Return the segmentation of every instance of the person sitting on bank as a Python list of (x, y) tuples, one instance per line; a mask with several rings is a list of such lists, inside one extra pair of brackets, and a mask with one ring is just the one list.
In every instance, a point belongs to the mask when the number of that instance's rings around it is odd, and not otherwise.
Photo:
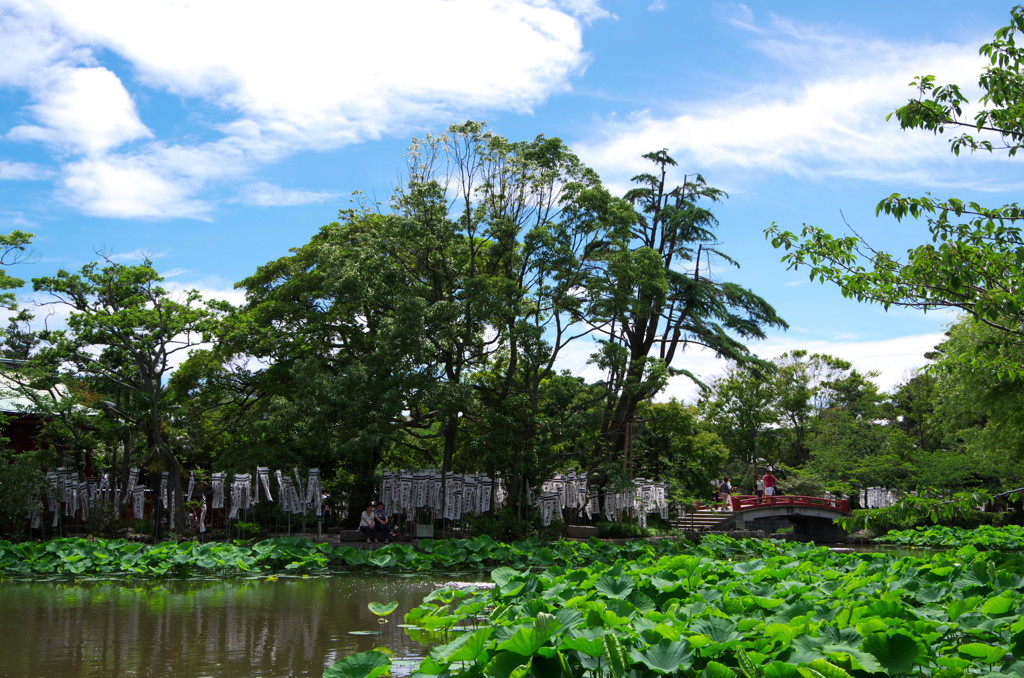
[(360, 516), (359, 530), (366, 538), (366, 542), (377, 542), (376, 533), (376, 525), (374, 507), (372, 501)]
[(389, 542), (391, 535), (391, 528), (388, 515), (386, 511), (384, 503), (378, 503), (376, 508), (375, 517), (375, 525), (377, 533), (385, 543)]

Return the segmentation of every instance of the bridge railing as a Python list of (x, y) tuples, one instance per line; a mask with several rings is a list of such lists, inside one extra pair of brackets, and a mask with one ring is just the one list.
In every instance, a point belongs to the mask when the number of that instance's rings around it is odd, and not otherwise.
[(731, 500), (732, 511), (738, 511), (769, 506), (801, 506), (825, 508), (846, 513), (850, 513), (849, 501), (845, 499), (835, 499), (819, 497), (792, 495), (782, 495), (759, 497), (752, 495), (732, 495)]

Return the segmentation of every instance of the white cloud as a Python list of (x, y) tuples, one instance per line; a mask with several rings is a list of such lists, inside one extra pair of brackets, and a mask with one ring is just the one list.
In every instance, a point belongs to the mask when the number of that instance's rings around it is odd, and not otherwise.
[(14, 141), (38, 141), (68, 148), (75, 152), (97, 155), (117, 147), (126, 142), (151, 136), (149, 131), (138, 118), (133, 101), (115, 74), (104, 68), (52, 68), (45, 86), (36, 86), (39, 103), (28, 108), (41, 125), (16, 125), (6, 136)]
[[(63, 198), (89, 214), (123, 217), (196, 217), (207, 212), (197, 193), (215, 181), (244, 176), (254, 168), (304, 150), (326, 150), (491, 109), (525, 112), (552, 95), (569, 89), (569, 79), (587, 66), (580, 22), (612, 17), (594, 0), (394, 0), (360, 4), (317, 0), (287, 6), (268, 0), (226, 0), (214, 3), (191, 3), (169, 0), (140, 3), (130, 0), (0, 0), (0, 38), (11, 37), (10, 44), (0, 46), (0, 64), (7, 56), (18, 68), (0, 65), (0, 83), (30, 89), (36, 103), (22, 112), (33, 121), (11, 130), (11, 139), (61, 144), (90, 160), (73, 160), (66, 171)], [(165, 139), (124, 150), (114, 159), (106, 155), (129, 141), (139, 141), (151, 133), (137, 113), (130, 94), (140, 86), (182, 97), (184, 107), (196, 99), (219, 108), (225, 118), (207, 123), (207, 132), (220, 138), (197, 148), (190, 140)], [(208, 154), (212, 149), (226, 154), (216, 162), (175, 164), (176, 157)], [(98, 62), (108, 50), (128, 65), (116, 74)], [(88, 177), (84, 170), (97, 170), (101, 176)]]
[(6, 161), (0, 161), (0, 180), (38, 180), (51, 178), (56, 175), (52, 170), (33, 163), (14, 162)]
[(342, 194), (333, 192), (322, 192), (287, 189), (264, 182), (259, 182), (246, 187), (240, 201), (249, 204), (263, 207), (276, 206), (293, 206), (322, 203), (337, 199)]
[(90, 62), (88, 50), (77, 49), (67, 38), (56, 31), (51, 21), (29, 2), (8, 0), (0, 3), (0, 85), (30, 88), (35, 87), (41, 73), (45, 73), (52, 65), (68, 61), (79, 63)]
[(176, 279), (185, 277), (191, 272), (182, 270), (161, 272), (166, 281), (162, 284), (171, 294), (182, 294), (191, 290), (197, 290), (204, 300), (217, 300), (226, 301), (236, 306), (242, 306), (245, 302), (245, 292), (215, 276), (206, 277), (199, 279)]
[[(472, 0), (339, 3), (322, 0), (286, 7), (272, 1), (230, 1), (214, 3), (160, 2), (141, 4), (127, 0), (107, 0), (84, 4), (65, 0), (44, 0), (61, 26), (78, 41), (109, 48), (131, 61), (145, 83), (183, 96), (203, 98), (260, 124), (263, 133), (307, 136), (310, 145), (355, 126), (364, 135), (377, 135), (388, 122), (459, 101), (470, 105), (527, 108), (551, 93), (566, 88), (566, 77), (583, 64), (579, 22), (545, 3)], [(458, 40), (432, 39), (442, 30)], [(576, 2), (578, 12), (595, 3)]]
[(154, 261), (166, 255), (166, 252), (159, 252), (155, 253), (147, 249), (136, 249), (132, 251), (120, 253), (114, 252), (104, 253), (105, 258), (112, 262), (121, 264), (132, 265), (139, 264), (146, 260)]
[(574, 15), (579, 17), (589, 23), (596, 20), (607, 19), (617, 19), (616, 15), (605, 9), (600, 6), (601, 0), (557, 0), (555, 5)]
[[(685, 169), (715, 170), (720, 177), (715, 185), (727, 185), (720, 176), (730, 171), (741, 173), (747, 183), (752, 172), (764, 171), (765, 175), (783, 173), (803, 179), (834, 177), (888, 182), (909, 180), (938, 185), (954, 161), (945, 141), (903, 131), (895, 121), (887, 122), (885, 116), (914, 93), (907, 85), (917, 74), (936, 73), (941, 81), (970, 83), (976, 80), (981, 64), (975, 41), (959, 45), (892, 44), (877, 40), (826, 34), (777, 20), (768, 27), (752, 26), (760, 30), (751, 46), (778, 65), (778, 80), (754, 82), (727, 97), (718, 92), (712, 100), (679, 102), (677, 114), (639, 110), (626, 117), (609, 119), (597, 138), (574, 146), (586, 161), (614, 181), (646, 168), (640, 154), (666, 147)], [(971, 181), (965, 163), (991, 164), (1005, 160), (991, 156), (957, 159), (957, 182)], [(748, 7), (734, 5), (730, 15), (739, 23), (754, 21)], [(976, 180), (979, 185), (992, 181), (988, 173)]]
[[(902, 336), (886, 340), (858, 341), (838, 337), (833, 340), (804, 339), (781, 336), (750, 346), (755, 353), (765, 359), (773, 359), (788, 351), (801, 350), (834, 356), (849, 361), (853, 367), (862, 373), (876, 371), (880, 374), (872, 380), (884, 391), (890, 391), (906, 378), (908, 371), (920, 368), (928, 364), (923, 355), (946, 338), (942, 332)], [(712, 352), (704, 349), (687, 350), (676, 367), (685, 368), (707, 381), (725, 373), (727, 362), (715, 358)], [(667, 388), (657, 399), (664, 400), (674, 397), (682, 401), (696, 402), (699, 388), (685, 377), (674, 377)]]
[(270, 156), (276, 159), (283, 153), (270, 149), (270, 143), (263, 149), (245, 148), (245, 143), (233, 136), (215, 142), (194, 146), (168, 145), (158, 142), (148, 144), (143, 151), (103, 155), (69, 163), (64, 166), (60, 194), (63, 200), (88, 214), (120, 218), (141, 218), (158, 219), (180, 217), (206, 219), (211, 209), (208, 203), (195, 197), (203, 187), (218, 181), (229, 181), (246, 173)]
[(204, 218), (208, 212), (208, 206), (192, 198), (187, 184), (163, 173), (163, 168), (142, 157), (109, 157), (102, 159), (86, 159), (66, 165), (62, 185), (63, 199), (90, 215), (157, 219), (172, 216), (181, 217)]
[(725, 21), (739, 29), (757, 32), (762, 30), (755, 24), (753, 13), (747, 5), (741, 4), (727, 4), (718, 6), (718, 11)]

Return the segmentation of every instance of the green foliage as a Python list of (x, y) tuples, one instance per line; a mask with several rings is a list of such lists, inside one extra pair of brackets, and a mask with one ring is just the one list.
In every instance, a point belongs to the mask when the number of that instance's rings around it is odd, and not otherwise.
[[(1011, 379), (1008, 375), (1017, 371), (1024, 362), (1024, 353), (1018, 339), (969, 318), (965, 318), (950, 328), (944, 341), (935, 348), (940, 366), (933, 371), (936, 387), (941, 396), (934, 399), (934, 428), (952, 443), (951, 447), (959, 452), (958, 468), (963, 486), (1000, 487), (1016, 487), (1024, 482), (1024, 473), (1020, 463), (1024, 446), (1024, 389), (1024, 376)], [(1005, 366), (1003, 379), (994, 379), (992, 368), (996, 363)]]
[[(731, 363), (723, 375), (712, 380), (702, 392), (698, 405), (705, 419), (728, 447), (734, 460), (744, 466), (752, 465), (759, 458), (774, 460), (778, 454), (776, 430), (774, 426), (779, 420), (775, 403), (777, 390), (765, 370), (755, 370)], [(717, 468), (711, 478), (718, 476)]]
[(803, 472), (793, 468), (784, 466), (778, 473), (779, 479), (776, 493), (803, 496), (821, 496), (826, 489), (824, 479), (820, 476)]
[(539, 524), (537, 520), (518, 516), (515, 511), (506, 508), (495, 512), (464, 516), (464, 521), (469, 532), (475, 536), (487, 535), (500, 541), (517, 541), (537, 536), (539, 531)]
[(261, 533), (263, 528), (259, 523), (254, 522), (238, 521), (234, 526), (234, 528), (242, 539), (249, 539), (255, 537)]
[(45, 477), (37, 454), (33, 452), (14, 454), (9, 450), (0, 448), (0, 534), (18, 534), (23, 532), (27, 522), (27, 517), (34, 503), (38, 503), (39, 494), (45, 483)]
[(869, 529), (879, 532), (886, 532), (892, 529), (914, 527), (928, 523), (967, 527), (973, 527), (983, 523), (983, 515), (978, 508), (992, 501), (992, 496), (984, 490), (956, 493), (952, 498), (909, 495), (902, 496), (896, 504), (881, 508), (857, 510), (850, 515), (837, 519), (837, 524), (847, 531)]
[(905, 488), (917, 470), (915, 450), (906, 435), (897, 428), (881, 425), (870, 419), (842, 410), (826, 412), (814, 424), (814, 436), (809, 443), (811, 458), (804, 471), (819, 477), (828, 491), (853, 495), (862, 487), (878, 487)]
[[(877, 426), (881, 396), (870, 378), (877, 375), (860, 373), (850, 362), (825, 354), (812, 354), (802, 349), (778, 355), (765, 369), (753, 369), (735, 365), (722, 377), (713, 382), (703, 391), (699, 406), (707, 421), (729, 446), (733, 454), (731, 470), (740, 487), (751, 486), (766, 464), (785, 464), (796, 467), (807, 466), (809, 474), (817, 473), (829, 489), (845, 491), (865, 480), (857, 467), (861, 463), (876, 466), (885, 465), (874, 458), (880, 445), (864, 443), (864, 431), (883, 438), (888, 435), (885, 428)], [(849, 448), (858, 447), (854, 455)]]
[(435, 646), (419, 668), (420, 673), (458, 677), (527, 675), (594, 676), (669, 675), (765, 678), (925, 675), (929, 676), (962, 675), (1017, 675), (1023, 666), (1024, 558), (1016, 554), (984, 553), (968, 547), (957, 552), (918, 558), (878, 554), (837, 553), (809, 545), (767, 541), (739, 541), (720, 537), (706, 539), (699, 547), (658, 555), (647, 552), (569, 567), (556, 565), (542, 570), (504, 567), (492, 571), (493, 588), (440, 589), (404, 617), (412, 636)]
[(376, 678), (388, 673), (391, 662), (387, 655), (378, 651), (368, 651), (351, 655), (333, 664), (324, 671), (323, 678)]
[(892, 531), (873, 540), (882, 543), (906, 546), (929, 547), (953, 547), (957, 548), (968, 547), (979, 550), (1024, 551), (1024, 527), (1015, 525), (1007, 525), (1000, 527), (984, 525), (968, 529), (959, 527), (935, 525), (937, 526), (921, 526), (911, 530), (902, 530)]
[(21, 260), (33, 238), (33, 234), (18, 230), (5, 234), (0, 234), (0, 307), (12, 310), (16, 307), (14, 294), (5, 290), (20, 288), (23, 284), (23, 281), (8, 274), (6, 269), (10, 266), (16, 264)]
[(288, 537), (268, 540), (251, 545), (237, 544), (185, 542), (164, 542), (151, 546), (122, 539), (57, 539), (46, 542), (0, 543), (0, 572), (6, 576), (43, 574), (81, 576), (120, 574), (148, 577), (183, 577), (210, 573), (221, 574), (282, 570), (304, 572), (323, 570), (329, 563), (328, 549), (304, 539)]
[(643, 403), (638, 408), (637, 415), (640, 420), (634, 429), (633, 448), (633, 468), (637, 476), (654, 478), (668, 486), (669, 501), (675, 503), (690, 497), (697, 497), (703, 500), (711, 480), (716, 477), (728, 459), (729, 451), (717, 433), (701, 429), (697, 419), (697, 409), (673, 400), (661, 403)]
[(592, 362), (604, 371), (608, 395), (602, 428), (603, 443), (613, 461), (625, 459), (639, 404), (661, 391), (670, 375), (694, 375), (677, 366), (688, 346), (710, 347), (718, 356), (744, 364), (762, 364), (743, 342), (764, 337), (765, 327), (786, 328), (786, 324), (764, 299), (734, 283), (724, 282), (712, 262), (734, 267), (738, 264), (718, 249), (715, 233), (718, 223), (708, 205), (726, 198), (725, 192), (709, 185), (701, 174), (684, 176), (682, 185), (672, 186), (668, 173), (677, 164), (665, 150), (644, 154), (654, 165), (652, 172), (633, 176), (634, 187), (623, 196), (636, 210), (627, 232), (601, 245), (592, 255), (606, 267), (606, 275), (592, 281), (601, 300), (595, 315), (587, 321), (605, 336)]
[(598, 537), (603, 538), (643, 538), (651, 535), (650, 530), (637, 524), (631, 523), (607, 522), (601, 522), (597, 524), (598, 530)]
[(375, 616), (385, 617), (397, 610), (398, 604), (397, 600), (386, 604), (375, 602), (368, 603), (368, 608)]
[(618, 546), (595, 540), (587, 542), (563, 541), (544, 543), (534, 540), (503, 543), (486, 535), (470, 539), (420, 540), (416, 545), (392, 544), (371, 551), (344, 545), (335, 547), (296, 537), (278, 537), (250, 544), (243, 542), (232, 543), (164, 542), (151, 546), (122, 539), (57, 539), (46, 542), (0, 542), (0, 576), (60, 575), (87, 576), (120, 574), (143, 577), (177, 577), (254, 572), (278, 572), (305, 573), (352, 570), (434, 571), (481, 570), (503, 565), (519, 568), (581, 565), (594, 560), (609, 562), (616, 559), (676, 552), (688, 543), (667, 539), (650, 542), (631, 542)]

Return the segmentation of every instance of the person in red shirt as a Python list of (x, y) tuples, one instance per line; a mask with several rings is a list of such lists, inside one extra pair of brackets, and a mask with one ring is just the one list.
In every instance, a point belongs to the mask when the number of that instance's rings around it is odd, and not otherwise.
[(769, 470), (764, 474), (763, 478), (765, 490), (764, 491), (766, 497), (770, 497), (775, 495), (775, 488), (777, 479)]

